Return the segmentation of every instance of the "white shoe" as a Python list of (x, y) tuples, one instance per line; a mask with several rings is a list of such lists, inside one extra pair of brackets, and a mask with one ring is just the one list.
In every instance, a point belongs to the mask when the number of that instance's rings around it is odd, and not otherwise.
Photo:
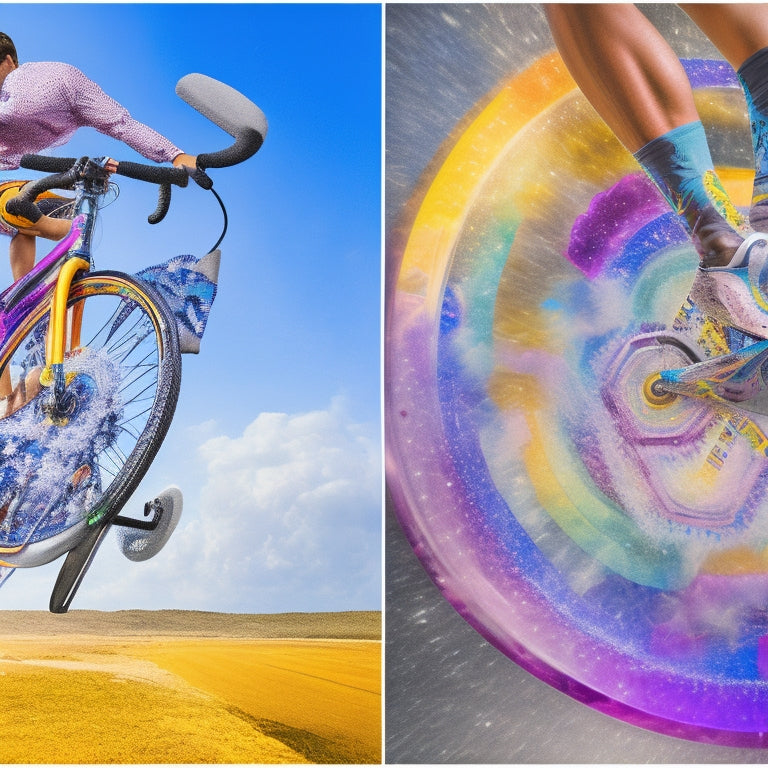
[(723, 324), (758, 338), (768, 338), (768, 234), (754, 233), (743, 241), (727, 267), (699, 267), (690, 291), (690, 298), (704, 313)]

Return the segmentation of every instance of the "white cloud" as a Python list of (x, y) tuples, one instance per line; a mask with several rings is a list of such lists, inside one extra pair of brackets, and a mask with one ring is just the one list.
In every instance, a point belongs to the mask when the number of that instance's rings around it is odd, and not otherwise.
[[(381, 461), (378, 424), (357, 424), (347, 413), (343, 399), (335, 399), (327, 409), (295, 414), (261, 413), (237, 436), (215, 435), (213, 421), (198, 428), (173, 428), (144, 485), (124, 510), (135, 515), (143, 502), (170, 481), (180, 485), (184, 493), (184, 511), (177, 529), (163, 551), (145, 563), (130, 563), (118, 552), (112, 536), (103, 544), (72, 605), (77, 609), (175, 608), (240, 612), (318, 611), (381, 608)], [(20, 571), (0, 590), (1, 607), (45, 610), (59, 566), (60, 562), (39, 569)]]
[(353, 423), (346, 415), (342, 401), (334, 401), (328, 410), (300, 414), (262, 413), (237, 437), (218, 436), (203, 443), (198, 451), (205, 465), (206, 481), (200, 496), (198, 518), (179, 533), (179, 556), (196, 560), (196, 571), (207, 574), (208, 584), (201, 589), (223, 609), (273, 610), (330, 610), (379, 606), (381, 575), (381, 460), (376, 428)]

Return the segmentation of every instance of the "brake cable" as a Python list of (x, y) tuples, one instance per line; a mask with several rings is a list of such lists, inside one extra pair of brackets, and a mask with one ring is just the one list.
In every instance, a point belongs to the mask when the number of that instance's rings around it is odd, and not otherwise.
[(207, 251), (208, 252), (216, 250), (224, 239), (228, 226), (228, 215), (223, 201), (214, 188), (211, 185), (210, 190), (213, 194), (220, 205), (223, 217), (223, 228), (220, 236), (214, 246)]

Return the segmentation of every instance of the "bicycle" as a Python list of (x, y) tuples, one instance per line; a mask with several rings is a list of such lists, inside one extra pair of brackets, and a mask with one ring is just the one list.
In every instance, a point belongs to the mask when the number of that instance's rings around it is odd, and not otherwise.
[[(0, 293), (0, 373), (25, 402), (0, 418), (0, 585), (16, 568), (37, 567), (66, 554), (48, 605), (52, 613), (66, 613), (106, 532), (113, 524), (148, 538), (137, 553), (135, 536), (123, 542), (124, 555), (134, 560), (154, 555), (162, 547), (175, 526), (179, 510), (169, 513), (158, 500), (145, 505), (145, 520), (119, 515), (156, 455), (173, 419), (181, 380), (181, 353), (197, 350), (179, 341), (190, 330), (189, 307), (171, 307), (163, 279), (156, 280), (163, 267), (145, 270), (134, 276), (117, 271), (92, 271), (91, 244), (99, 209), (113, 184), (107, 158), (66, 158), (26, 155), (21, 166), (49, 174), (26, 184), (7, 205), (9, 212), (35, 220), (41, 214), (36, 199), (55, 189), (74, 189), (72, 229), (28, 274)], [(238, 91), (205, 75), (193, 74), (180, 79), (175, 91), (183, 100), (236, 139), (226, 149), (199, 155), (195, 171), (120, 161), (115, 174), (159, 185), (158, 207), (147, 219), (158, 224), (170, 209), (172, 184), (184, 188), (190, 177), (217, 197), (224, 217), (224, 232), (206, 256), (192, 264), (187, 256), (173, 266), (175, 271), (195, 272), (208, 287), (208, 308), (213, 299), (220, 244), (227, 230), (226, 210), (205, 170), (235, 165), (251, 157), (261, 147), (268, 125), (262, 111)]]

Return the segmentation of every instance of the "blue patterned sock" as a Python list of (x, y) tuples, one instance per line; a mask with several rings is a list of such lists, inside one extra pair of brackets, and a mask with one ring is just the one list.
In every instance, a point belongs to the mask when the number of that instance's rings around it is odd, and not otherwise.
[(635, 157), (681, 219), (690, 234), (703, 266), (725, 265), (743, 240), (738, 231), (744, 224), (743, 218), (732, 204), (715, 171), (704, 129), (701, 122), (697, 121), (676, 128), (650, 142), (635, 153)]
[(750, 214), (750, 222), (755, 231), (768, 232), (768, 48), (764, 48), (751, 56), (742, 64), (737, 73), (745, 93), (751, 130), (753, 147), (755, 158), (755, 176)]

